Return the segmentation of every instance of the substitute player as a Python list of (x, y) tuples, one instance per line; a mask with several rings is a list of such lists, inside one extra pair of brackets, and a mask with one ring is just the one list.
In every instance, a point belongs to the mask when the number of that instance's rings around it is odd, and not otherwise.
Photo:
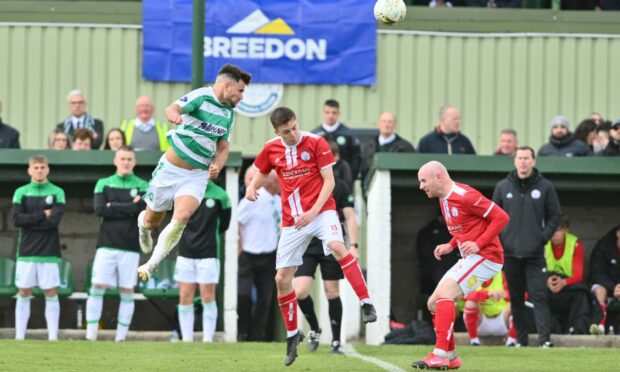
[(229, 227), (231, 215), (231, 207), (230, 200), (225, 190), (213, 182), (209, 182), (198, 210), (191, 217), (179, 243), (179, 252), (176, 262), (174, 278), (179, 284), (179, 297), (178, 313), (183, 342), (192, 342), (194, 326), (194, 308), (193, 301), (196, 290), (196, 283), (198, 284), (202, 305), (203, 342), (212, 342), (216, 327), (218, 311), (216, 301), (216, 287), (219, 281), (221, 248), (220, 234), (224, 233)]
[(114, 161), (116, 171), (115, 175), (97, 180), (93, 200), (95, 213), (100, 219), (100, 229), (92, 273), (92, 285), (86, 305), (86, 315), (87, 327), (86, 338), (93, 341), (97, 339), (99, 324), (103, 306), (103, 297), (107, 288), (120, 287), (120, 299), (117, 322), (116, 342), (125, 341), (135, 308), (134, 287), (137, 282), (135, 272), (140, 260), (140, 252), (136, 217), (146, 206), (142, 198), (148, 187), (148, 182), (134, 175), (133, 170), (136, 164), (135, 153), (131, 147), (124, 146), (115, 152)]
[(280, 107), (272, 112), (270, 119), (277, 137), (267, 142), (254, 164), (258, 169), (246, 191), (246, 198), (254, 202), (259, 196), (257, 191), (271, 170), (276, 169), (281, 187), (282, 207), (283, 212), (282, 229), (276, 257), (276, 282), (278, 294), (278, 302), (287, 328), (287, 354), (284, 361), (286, 366), (292, 364), (297, 356), (297, 346), (303, 339), (303, 333), (298, 329), (297, 314), (297, 301), (293, 285), (293, 277), (297, 267), (303, 263), (302, 256), (313, 237), (321, 238), (325, 255), (333, 254), (360, 300), (362, 309), (362, 320), (366, 323), (376, 321), (377, 316), (356, 258), (346, 250), (334, 200), (331, 194), (335, 184), (332, 167), (336, 161), (325, 139), (317, 135), (300, 131), (295, 114), (290, 108)]
[(455, 352), (453, 329), (455, 318), (455, 308), (454, 299), (459, 296), (466, 296), (486, 281), (492, 278), (501, 270), (503, 261), (503, 250), (498, 236), (509, 220), (508, 214), (472, 187), (452, 181), (445, 167), (440, 162), (430, 161), (422, 166), (418, 173), (420, 188), (431, 198), (437, 197), (448, 229), (453, 238), (447, 243), (439, 245), (435, 248), (434, 254), (437, 260), (441, 260), (441, 256), (449, 253), (458, 248), (462, 257), (443, 277), (428, 301), (428, 307), (433, 317), (436, 335), (435, 349), (423, 360), (413, 362), (412, 367), (422, 369), (455, 369), (460, 367), (461, 363)]
[(60, 243), (58, 227), (64, 213), (65, 195), (62, 189), (48, 181), (47, 177), (50, 171), (48, 159), (43, 156), (34, 156), (29, 159), (28, 173), (32, 182), (17, 189), (14, 194), (11, 216), (15, 226), (19, 228), (19, 239), (17, 251), (15, 277), (15, 284), (19, 291), (16, 297), (15, 321), (16, 340), (24, 340), (30, 313), (30, 300), (33, 287), (37, 286), (45, 293), (45, 316), (48, 332), (48, 339), (52, 341), (57, 340), (60, 309), (57, 290), (60, 284), (59, 264), (60, 260)]
[(165, 112), (169, 122), (177, 125), (176, 129), (169, 132), (167, 138), (171, 147), (161, 158), (153, 173), (145, 199), (148, 208), (138, 216), (140, 246), (143, 252), (150, 253), (153, 245), (151, 230), (159, 226), (161, 222), (174, 203), (174, 211), (171, 221), (161, 232), (156, 246), (150, 259), (143, 265), (138, 268), (138, 274), (144, 282), (150, 278), (160, 262), (165, 258), (178, 242), (191, 216), (199, 206), (205, 192), (209, 178), (215, 179), (227, 161), (234, 118), (234, 107), (242, 100), (244, 91), (252, 76), (235, 65), (226, 64), (220, 69), (213, 87), (197, 89), (189, 93), (167, 107)]

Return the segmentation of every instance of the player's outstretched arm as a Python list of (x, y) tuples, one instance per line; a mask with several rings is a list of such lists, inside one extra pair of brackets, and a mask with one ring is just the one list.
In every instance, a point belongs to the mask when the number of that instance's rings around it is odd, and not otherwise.
[(182, 112), (182, 108), (177, 104), (173, 103), (165, 109), (165, 114), (169, 122), (176, 125), (182, 124), (182, 120), (181, 116)]
[(245, 198), (251, 201), (256, 201), (259, 196), (258, 190), (263, 184), (268, 175), (269, 174), (264, 174), (259, 171), (254, 174), (254, 175), (251, 181), (247, 187), (246, 190)]

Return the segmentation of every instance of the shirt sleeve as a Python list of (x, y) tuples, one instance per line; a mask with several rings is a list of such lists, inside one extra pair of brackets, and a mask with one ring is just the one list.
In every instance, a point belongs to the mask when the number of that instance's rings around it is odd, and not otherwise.
[(504, 210), (478, 192), (473, 192), (465, 204), (469, 211), (478, 216), (489, 221), (489, 223), (484, 233), (477, 238), (475, 242), (478, 247), (481, 248), (489, 244), (505, 227), (509, 220), (508, 216)]
[(202, 100), (197, 99), (203, 95), (204, 95), (204, 88), (199, 88), (192, 91), (180, 98), (176, 101), (174, 103), (178, 105), (182, 108), (182, 113), (186, 114), (192, 112), (198, 108), (201, 103), (202, 105)]
[(318, 141), (316, 146), (315, 153), (316, 158), (319, 169), (324, 169), (334, 165), (336, 162), (333, 154), (327, 142), (323, 137), (319, 137)]
[(251, 212), (250, 203), (247, 199), (243, 199), (239, 204), (236, 217), (239, 223), (244, 224), (246, 224), (249, 220), (251, 216)]
[(254, 164), (257, 168), (262, 174), (269, 174), (269, 173), (273, 168), (273, 167), (269, 158), (268, 152), (267, 148), (264, 148), (255, 159)]
[(566, 279), (566, 285), (568, 286), (576, 284), (582, 283), (583, 279), (583, 262), (584, 258), (582, 240), (577, 240), (573, 257), (573, 261), (572, 263), (573, 267), (572, 276)]

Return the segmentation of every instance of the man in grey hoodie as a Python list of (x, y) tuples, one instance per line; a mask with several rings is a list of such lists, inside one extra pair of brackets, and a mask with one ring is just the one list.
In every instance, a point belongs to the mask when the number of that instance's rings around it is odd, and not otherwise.
[(551, 131), (551, 135), (549, 138), (549, 142), (545, 144), (539, 149), (538, 154), (540, 156), (565, 156), (569, 157), (576, 156), (588, 156), (593, 155), (592, 151), (588, 145), (576, 137), (570, 130), (570, 121), (564, 116), (555, 116), (550, 123)]
[(547, 277), (544, 247), (554, 233), (560, 222), (562, 214), (558, 198), (552, 183), (543, 177), (535, 167), (536, 162), (534, 150), (530, 147), (524, 146), (517, 149), (515, 157), (515, 169), (505, 178), (496, 184), (492, 200), (507, 212), (511, 220), (500, 235), (505, 255), (504, 270), (510, 294), (513, 317), (519, 343), (524, 346), (528, 344), (527, 319), (527, 310), (525, 306), (525, 293), (527, 289), (528, 301), (534, 305), (534, 316), (541, 346), (550, 348), (550, 316), (546, 286)]

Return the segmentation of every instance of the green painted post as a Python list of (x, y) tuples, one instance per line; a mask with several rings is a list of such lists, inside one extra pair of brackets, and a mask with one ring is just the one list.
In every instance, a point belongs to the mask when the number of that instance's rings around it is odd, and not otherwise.
[(205, 24), (205, 0), (193, 0), (193, 25), (192, 42), (193, 46), (192, 51), (192, 89), (196, 89), (202, 87), (204, 83), (204, 46)]

